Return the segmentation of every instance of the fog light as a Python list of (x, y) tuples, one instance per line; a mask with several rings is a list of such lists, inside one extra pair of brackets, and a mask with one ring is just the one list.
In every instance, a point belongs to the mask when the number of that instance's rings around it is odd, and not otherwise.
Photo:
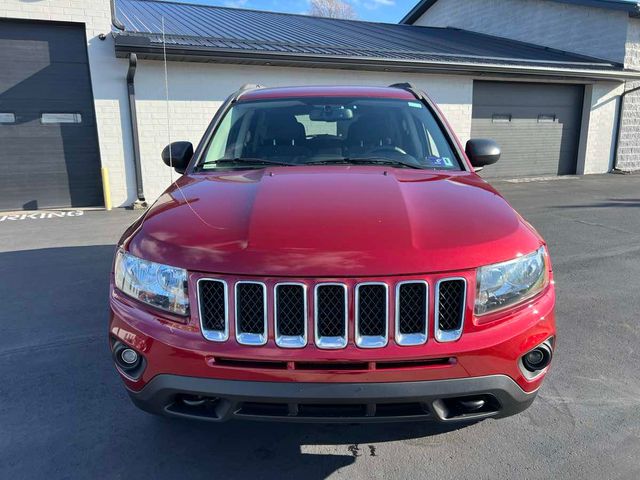
[(552, 357), (552, 352), (550, 346), (545, 342), (539, 346), (524, 355), (522, 359), (522, 364), (527, 371), (531, 372), (536, 372), (542, 370), (548, 366)]
[(125, 348), (120, 352), (120, 356), (123, 362), (128, 365), (133, 365), (137, 362), (139, 358), (138, 354), (134, 350), (129, 348)]
[(544, 354), (539, 350), (533, 350), (526, 355), (526, 362), (530, 365), (536, 366), (541, 364), (542, 363), (544, 358)]
[(138, 380), (146, 367), (146, 362), (144, 356), (133, 348), (117, 340), (113, 339), (112, 342), (112, 353), (113, 359), (121, 372), (131, 379)]

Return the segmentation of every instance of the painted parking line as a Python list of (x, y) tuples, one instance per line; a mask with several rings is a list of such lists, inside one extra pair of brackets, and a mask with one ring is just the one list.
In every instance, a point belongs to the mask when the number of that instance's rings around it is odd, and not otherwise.
[(83, 210), (70, 210), (68, 211), (45, 211), (4, 214), (0, 214), (0, 222), (30, 220), (40, 220), (58, 218), (77, 217), (85, 215)]

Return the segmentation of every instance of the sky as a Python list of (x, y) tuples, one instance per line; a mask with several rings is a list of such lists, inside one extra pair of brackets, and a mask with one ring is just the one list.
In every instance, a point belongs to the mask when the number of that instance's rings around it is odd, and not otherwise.
[[(369, 21), (380, 22), (397, 23), (419, 0), (349, 0), (356, 11), (359, 19)], [(309, 0), (172, 0), (187, 3), (207, 4), (219, 6), (223, 6), (293, 13), (306, 13), (309, 8)]]

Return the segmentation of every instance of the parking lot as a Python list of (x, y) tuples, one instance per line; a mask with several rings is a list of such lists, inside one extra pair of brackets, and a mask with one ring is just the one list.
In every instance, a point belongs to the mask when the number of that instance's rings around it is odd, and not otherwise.
[(359, 425), (294, 425), (234, 422), (218, 425), (153, 417), (136, 409), (130, 402), (111, 362), (107, 342), (108, 274), (115, 243), (123, 229), (140, 214), (132, 211), (89, 211), (63, 216), (36, 215), (0, 218), (0, 410), (0, 478), (184, 478), (304, 478), (434, 478), (640, 478), (640, 249), (640, 175), (604, 175), (522, 183), (496, 182), (496, 187), (547, 239), (553, 260), (557, 287), (558, 349), (553, 368), (533, 406), (522, 414), (499, 421), (489, 420), (462, 428), (427, 424)]

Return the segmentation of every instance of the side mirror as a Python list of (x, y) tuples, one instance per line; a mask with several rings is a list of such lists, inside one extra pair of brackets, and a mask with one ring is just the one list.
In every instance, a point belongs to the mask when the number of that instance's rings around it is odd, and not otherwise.
[(184, 173), (194, 153), (193, 146), (190, 142), (182, 141), (173, 142), (164, 148), (162, 152), (162, 161), (168, 166), (172, 166), (179, 173)]
[(495, 141), (487, 139), (471, 139), (466, 143), (465, 151), (471, 163), (475, 170), (478, 170), (485, 166), (496, 163), (499, 159), (501, 154), (501, 150), (499, 146)]

